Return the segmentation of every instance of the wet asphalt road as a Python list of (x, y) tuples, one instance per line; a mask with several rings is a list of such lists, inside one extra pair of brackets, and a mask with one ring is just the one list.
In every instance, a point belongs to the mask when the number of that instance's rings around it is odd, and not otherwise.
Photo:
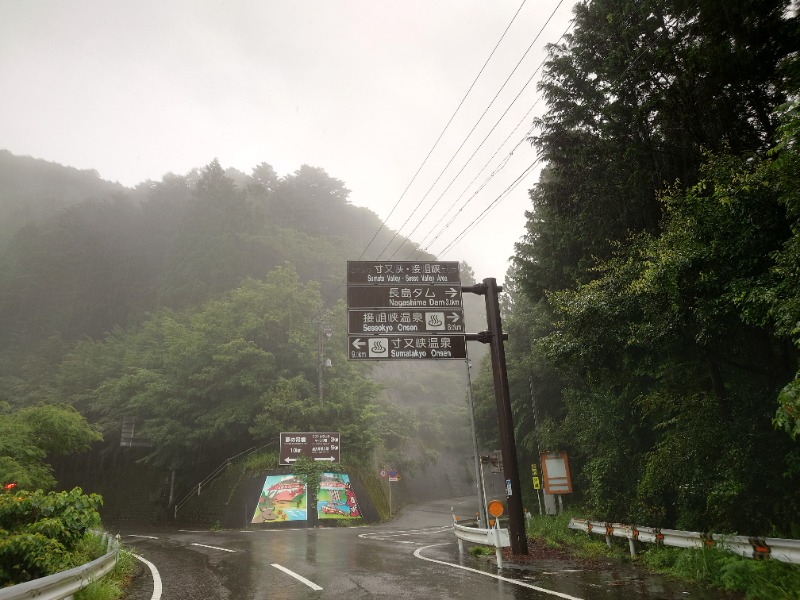
[(173, 530), (120, 532), (126, 547), (152, 564), (160, 577), (161, 593), (148, 566), (142, 569), (125, 596), (126, 600), (186, 599), (285, 600), (302, 598), (373, 599), (522, 599), (569, 598), (618, 600), (630, 598), (660, 600), (721, 598), (712, 592), (637, 573), (625, 565), (609, 564), (610, 569), (584, 570), (579, 565), (560, 561), (537, 561), (522, 566), (507, 562), (499, 573), (493, 560), (474, 557), (468, 552), (460, 556), (452, 528), (451, 506), (461, 515), (474, 515), (474, 498), (465, 498), (409, 507), (391, 523), (373, 527), (229, 531), (187, 531)]

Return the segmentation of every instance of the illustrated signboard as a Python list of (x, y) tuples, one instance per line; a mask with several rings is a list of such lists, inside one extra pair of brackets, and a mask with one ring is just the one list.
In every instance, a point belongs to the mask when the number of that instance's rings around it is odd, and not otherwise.
[[(308, 520), (307, 503), (307, 487), (294, 474), (270, 475), (266, 477), (251, 523), (275, 523), (293, 521), (304, 521)], [(322, 473), (317, 497), (317, 513), (319, 519), (354, 519), (361, 516), (359, 505), (348, 475), (337, 473)]]
[(307, 520), (307, 508), (306, 485), (293, 475), (268, 475), (266, 479), (251, 523), (260, 523), (294, 521), (302, 521)]
[(356, 518), (361, 516), (355, 493), (352, 488), (348, 474), (330, 473), (324, 473), (321, 478), (320, 486), (317, 496), (317, 510), (319, 519), (344, 518)]

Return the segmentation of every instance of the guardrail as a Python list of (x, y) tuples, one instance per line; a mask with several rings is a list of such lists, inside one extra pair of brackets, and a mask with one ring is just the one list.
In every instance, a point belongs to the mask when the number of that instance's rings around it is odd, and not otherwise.
[(499, 520), (494, 521), (494, 525), (488, 529), (479, 528), (476, 521), (467, 521), (467, 523), (474, 523), (474, 525), (461, 525), (458, 519), (454, 514), (453, 530), (458, 540), (460, 554), (464, 552), (463, 543), (465, 541), (472, 543), (486, 545), (495, 547), (496, 557), (498, 569), (502, 569), (502, 560), (501, 547), (510, 547), (510, 538), (508, 528), (500, 528), (499, 524)]
[(119, 550), (119, 536), (112, 536), (107, 533), (103, 533), (102, 538), (106, 543), (107, 552), (104, 556), (83, 565), (58, 573), (23, 583), (0, 589), (0, 600), (26, 600), (34, 598), (38, 600), (60, 600), (71, 597), (77, 591), (85, 587), (90, 583), (100, 578), (112, 570), (116, 563)]
[(631, 555), (636, 555), (636, 541), (683, 548), (698, 548), (716, 546), (744, 557), (760, 560), (771, 558), (787, 563), (800, 564), (800, 540), (776, 538), (736, 536), (644, 527), (579, 519), (571, 519), (568, 528), (579, 530), (592, 534), (605, 535), (607, 544), (611, 546), (611, 537), (628, 538)]

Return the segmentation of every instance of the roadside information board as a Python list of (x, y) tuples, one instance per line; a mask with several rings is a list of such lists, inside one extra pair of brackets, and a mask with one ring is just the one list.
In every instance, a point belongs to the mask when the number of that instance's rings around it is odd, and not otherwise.
[(299, 457), (304, 456), (316, 462), (327, 462), (338, 463), (340, 459), (340, 434), (336, 432), (280, 432), (280, 444), (279, 465), (292, 465)]
[(466, 341), (459, 265), (458, 261), (349, 261), (347, 266), (348, 342), (348, 357), (352, 360), (379, 360), (466, 359)]

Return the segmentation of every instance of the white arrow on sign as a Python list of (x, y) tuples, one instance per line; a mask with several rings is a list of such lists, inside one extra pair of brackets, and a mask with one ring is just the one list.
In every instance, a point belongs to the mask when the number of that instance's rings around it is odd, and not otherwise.
[(458, 290), (455, 289), (455, 288), (451, 288), (447, 290), (446, 291), (445, 293), (452, 298), (458, 295)]
[(448, 320), (449, 318), (454, 324), (457, 323), (460, 319), (460, 315), (457, 313), (452, 313), (447, 316)]
[(331, 456), (332, 457), (315, 457), (314, 460), (317, 461), (326, 461), (331, 462), (335, 460), (335, 457)]
[(358, 338), (353, 341), (352, 345), (353, 345), (355, 349), (360, 350), (366, 345), (366, 342), (364, 342), (359, 338)]
[(283, 462), (285, 463), (289, 463), (296, 462), (297, 460), (296, 458), (292, 458), (286, 457)]

